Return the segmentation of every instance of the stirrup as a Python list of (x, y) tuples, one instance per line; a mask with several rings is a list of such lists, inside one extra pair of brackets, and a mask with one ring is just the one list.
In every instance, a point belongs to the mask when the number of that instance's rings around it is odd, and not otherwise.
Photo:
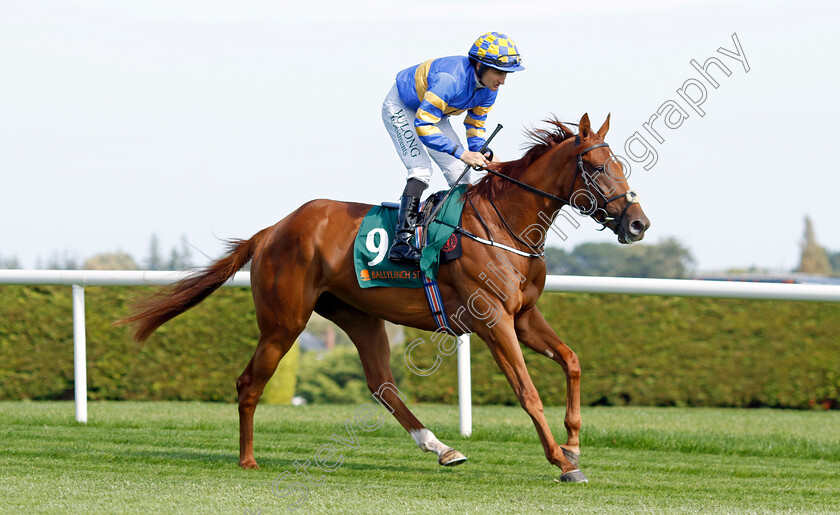
[(399, 263), (419, 265), (420, 260), (422, 256), (421, 251), (405, 240), (397, 239), (389, 250), (388, 259), (395, 263)]

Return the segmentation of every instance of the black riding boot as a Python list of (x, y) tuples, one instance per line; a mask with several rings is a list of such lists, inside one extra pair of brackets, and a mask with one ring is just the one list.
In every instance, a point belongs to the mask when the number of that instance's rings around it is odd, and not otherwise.
[(388, 258), (394, 263), (418, 264), (421, 258), (421, 252), (417, 248), (413, 246), (411, 241), (414, 235), (417, 222), (420, 199), (421, 198), (409, 195), (403, 195), (401, 199), (396, 230), (395, 240), (389, 252)]

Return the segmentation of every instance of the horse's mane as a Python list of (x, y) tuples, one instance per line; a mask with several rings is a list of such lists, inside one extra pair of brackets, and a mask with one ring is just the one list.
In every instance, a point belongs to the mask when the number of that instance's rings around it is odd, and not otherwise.
[[(524, 154), (520, 159), (499, 164), (498, 172), (514, 179), (519, 179), (530, 165), (556, 145), (574, 136), (573, 132), (556, 117), (553, 117), (542, 121), (554, 127), (548, 129), (540, 128), (534, 128), (524, 131), (530, 140), (523, 145)], [(493, 196), (497, 196), (513, 185), (513, 183), (489, 173), (470, 188), (470, 193), (478, 197), (488, 198)]]

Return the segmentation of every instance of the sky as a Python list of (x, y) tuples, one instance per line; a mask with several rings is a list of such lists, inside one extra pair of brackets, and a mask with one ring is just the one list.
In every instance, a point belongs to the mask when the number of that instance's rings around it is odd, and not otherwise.
[[(818, 242), (830, 250), (840, 250), (840, 232), (835, 225), (840, 179), (832, 158), (840, 104), (836, 91), (840, 76), (833, 54), (840, 48), (840, 8), (836, 2), (715, 2), (658, 0), (590, 2), (527, 0), (514, 2), (443, 0), (404, 2), (381, 0), (334, 1), (106, 0), (2, 0), (0, 16), (0, 258), (15, 257), (28, 269), (58, 253), (85, 259), (100, 252), (127, 252), (142, 262), (154, 233), (165, 251), (187, 240), (197, 265), (223, 254), (225, 238), (245, 238), (278, 221), (309, 199), (324, 198), (372, 203), (399, 198), (406, 174), (381, 120), (380, 105), (399, 70), (434, 57), (465, 54), (476, 37), (491, 30), (505, 33), (517, 43), (526, 70), (509, 76), (487, 121), (488, 127), (504, 126), (492, 146), (502, 161), (521, 157), (524, 130), (553, 115), (574, 123), (587, 112), (597, 128), (610, 112), (612, 125), (606, 139), (615, 153), (627, 157), (626, 142), (638, 131), (657, 154), (656, 164), (631, 162), (629, 181), (652, 224), (642, 245), (674, 237), (692, 251), (699, 272), (751, 266), (787, 271), (797, 266), (806, 215), (813, 220)], [(591, 221), (547, 243), (570, 250), (579, 243), (617, 241)], [(676, 103), (687, 114), (674, 129), (651, 117), (666, 104), (679, 119)], [(713, 87), (690, 62), (703, 64), (714, 55), (731, 74), (710, 65)], [(697, 113), (678, 92), (700, 98), (699, 83), (707, 93)], [(447, 188), (441, 173), (436, 169), (429, 192)], [(645, 130), (645, 124), (658, 129), (661, 143)], [(452, 121), (463, 140), (461, 118)], [(736, 59), (736, 37), (744, 59)], [(642, 155), (638, 141), (629, 147)]]

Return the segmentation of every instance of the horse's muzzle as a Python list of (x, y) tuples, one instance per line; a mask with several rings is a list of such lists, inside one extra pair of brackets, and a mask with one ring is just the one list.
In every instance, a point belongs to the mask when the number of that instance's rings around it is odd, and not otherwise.
[(642, 240), (646, 231), (650, 226), (650, 221), (639, 206), (637, 210), (635, 207), (627, 211), (618, 229), (617, 234), (619, 242), (623, 244), (636, 242)]

